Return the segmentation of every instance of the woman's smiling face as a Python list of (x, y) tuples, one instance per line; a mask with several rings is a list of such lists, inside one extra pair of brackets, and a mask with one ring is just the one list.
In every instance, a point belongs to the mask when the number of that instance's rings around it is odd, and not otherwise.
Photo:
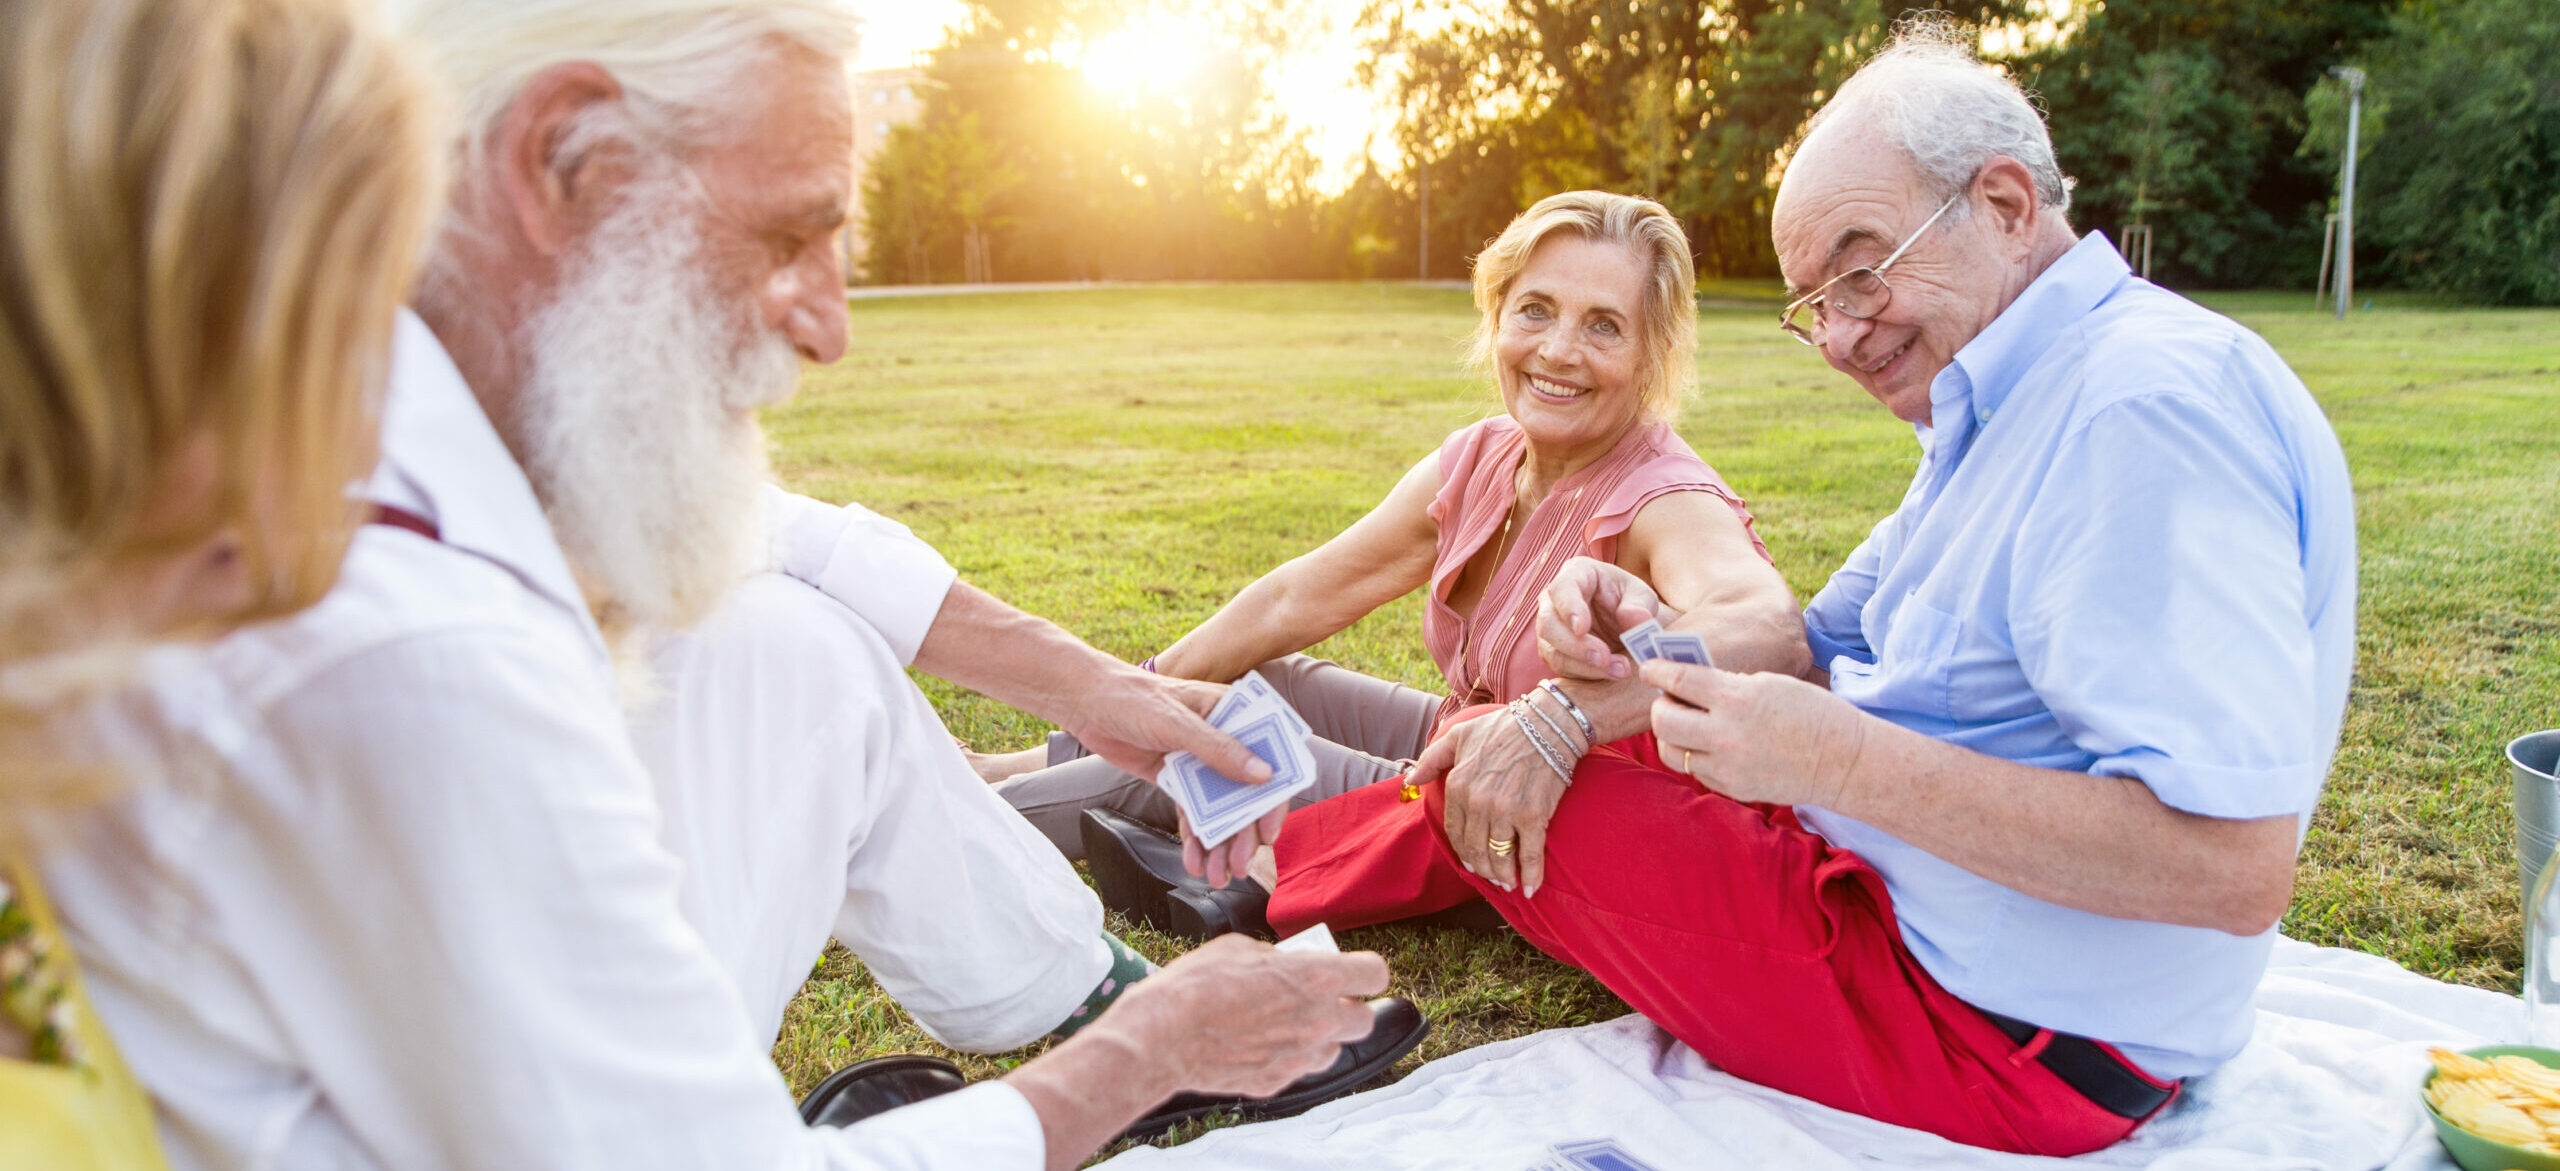
[(1494, 341), (1495, 364), (1504, 406), (1535, 446), (1562, 455), (1593, 445), (1611, 445), (1641, 412), (1647, 266), (1645, 255), (1628, 246), (1559, 232), (1539, 244), (1507, 288)]

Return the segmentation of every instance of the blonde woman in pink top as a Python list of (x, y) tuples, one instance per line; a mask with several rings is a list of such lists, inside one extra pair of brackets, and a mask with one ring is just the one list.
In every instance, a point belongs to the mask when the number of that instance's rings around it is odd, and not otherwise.
[[(1695, 366), (1694, 280), (1688, 244), (1676, 220), (1651, 200), (1587, 191), (1549, 196), (1521, 215), (1476, 259), (1474, 363), (1491, 371), (1505, 413), (1459, 430), (1411, 468), (1372, 512), (1323, 545), (1268, 572), (1151, 662), (1159, 673), (1223, 683), (1258, 669), (1314, 728), (1319, 780), (1298, 805), (1403, 775), (1428, 744), (1470, 708), (1528, 697), (1543, 728), (1576, 726), (1563, 697), (1538, 686), (1546, 676), (1535, 635), (1538, 597), (1566, 560), (1587, 555), (1625, 567), (1665, 595), (1727, 668), (1799, 670), (1806, 656), (1798, 607), (1756, 534), (1744, 503), (1673, 431), (1670, 422)], [(996, 789), (1072, 858), (1085, 856), (1086, 817), (1123, 839), (1144, 827), (1172, 830), (1176, 807), (1152, 785), (1088, 756), (1004, 779)], [(1417, 588), (1428, 588), (1425, 640), (1448, 688), (1437, 696), (1298, 654)], [(1508, 719), (1469, 738), (1461, 779), (1475, 784), (1555, 783), (1528, 732)], [(1211, 887), (1244, 868), (1256, 844), (1277, 834), (1276, 818), (1206, 858)], [(1142, 896), (1135, 910), (1160, 926), (1196, 930), (1201, 911)]]

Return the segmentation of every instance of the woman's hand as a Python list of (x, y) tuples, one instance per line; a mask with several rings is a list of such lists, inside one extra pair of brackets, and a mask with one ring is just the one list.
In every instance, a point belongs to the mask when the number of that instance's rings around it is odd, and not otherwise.
[(1657, 659), (1644, 665), (1640, 677), (1665, 693), (1654, 701), (1653, 725), (1661, 758), (1673, 769), (1689, 772), (1709, 788), (1740, 801), (1841, 809), (1873, 719), (1827, 690), (1796, 678), (1773, 673), (1740, 674)]
[[(1416, 785), (1445, 776), (1444, 829), (1454, 849), (1467, 869), (1506, 891), (1519, 889), (1532, 898), (1543, 883), (1546, 829), (1567, 787), (1527, 737), (1510, 711), (1500, 711), (1462, 723), (1430, 746), (1418, 761), (1410, 779)], [(1514, 844), (1507, 855), (1492, 849), (1497, 839)], [(1572, 754), (1577, 743), (1556, 745), (1558, 749)]]
[(1593, 682), (1624, 680), (1633, 672), (1633, 661), (1613, 651), (1604, 636), (1613, 637), (1650, 619), (1669, 625), (1679, 617), (1642, 578), (1613, 564), (1586, 557), (1576, 557), (1567, 562), (1540, 597), (1538, 632), (1542, 660), (1562, 678)]

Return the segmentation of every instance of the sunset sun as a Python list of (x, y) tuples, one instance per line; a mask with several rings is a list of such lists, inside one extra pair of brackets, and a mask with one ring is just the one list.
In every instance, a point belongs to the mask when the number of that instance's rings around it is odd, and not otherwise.
[(1210, 32), (1188, 20), (1156, 20), (1110, 33), (1068, 58), (1097, 88), (1125, 97), (1172, 92), (1185, 88), (1213, 54)]

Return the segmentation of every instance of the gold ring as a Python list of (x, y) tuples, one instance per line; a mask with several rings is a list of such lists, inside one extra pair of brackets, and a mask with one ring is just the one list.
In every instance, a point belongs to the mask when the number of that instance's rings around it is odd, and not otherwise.
[(1692, 755), (1692, 750), (1683, 749), (1683, 761), (1682, 772), (1694, 775), (1694, 771), (1690, 764), (1690, 760)]
[(1497, 856), (1504, 857), (1511, 855), (1516, 845), (1516, 839), (1512, 838), (1495, 839), (1489, 838), (1487, 844), (1492, 853)]

